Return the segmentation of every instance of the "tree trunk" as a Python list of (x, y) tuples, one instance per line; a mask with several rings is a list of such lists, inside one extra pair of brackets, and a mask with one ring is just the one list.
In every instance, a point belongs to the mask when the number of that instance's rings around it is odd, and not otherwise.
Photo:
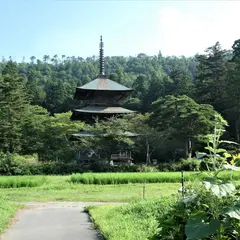
[(149, 165), (151, 163), (150, 158), (149, 147), (149, 143), (147, 139), (146, 141), (146, 165)]
[(236, 121), (235, 119), (235, 136), (238, 143), (240, 142), (239, 128), (239, 117)]
[(190, 138), (187, 140), (186, 139), (185, 145), (186, 149), (185, 150), (185, 157), (188, 158), (192, 158), (192, 142)]

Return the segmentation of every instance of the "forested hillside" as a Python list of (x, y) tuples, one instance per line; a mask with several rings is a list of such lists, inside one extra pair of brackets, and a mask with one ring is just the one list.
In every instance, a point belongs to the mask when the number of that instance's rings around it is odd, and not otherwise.
[[(219, 112), (228, 122), (230, 126), (227, 129), (226, 138), (239, 142), (240, 114), (240, 40), (236, 40), (233, 45), (232, 49), (224, 50), (218, 42), (213, 46), (208, 48), (204, 55), (197, 55), (191, 58), (171, 56), (164, 57), (161, 53), (152, 57), (142, 53), (135, 57), (125, 57), (121, 56), (105, 57), (105, 70), (108, 77), (113, 80), (134, 89), (132, 96), (123, 103), (127, 107), (142, 113), (155, 113), (152, 121), (150, 116), (151, 127), (160, 131), (174, 128), (183, 131), (180, 135), (167, 133), (173, 145), (160, 143), (158, 148), (153, 148), (157, 158), (173, 157), (173, 150), (183, 146), (179, 143), (186, 141), (184, 131), (189, 132), (189, 121), (195, 119), (194, 124), (201, 121), (201, 117), (208, 119), (205, 109)], [(44, 55), (42, 60), (32, 56), (29, 61), (16, 62), (3, 58), (0, 64), (0, 150), (4, 152), (15, 152), (25, 154), (42, 154), (46, 159), (67, 158), (72, 159), (74, 147), (67, 139), (67, 135), (83, 128), (84, 123), (70, 122), (69, 118), (71, 109), (82, 104), (74, 102), (73, 98), (76, 86), (82, 85), (96, 78), (98, 74), (98, 57), (94, 56), (84, 59), (80, 57), (54, 56)], [(177, 121), (178, 114), (175, 110), (173, 114), (165, 110), (178, 105), (186, 110), (186, 114), (192, 113), (183, 121)], [(197, 130), (197, 125), (194, 125), (188, 138), (196, 139), (196, 135), (202, 133)], [(144, 155), (146, 150), (139, 151)], [(198, 126), (203, 129), (203, 124)], [(71, 154), (66, 156), (70, 150)]]

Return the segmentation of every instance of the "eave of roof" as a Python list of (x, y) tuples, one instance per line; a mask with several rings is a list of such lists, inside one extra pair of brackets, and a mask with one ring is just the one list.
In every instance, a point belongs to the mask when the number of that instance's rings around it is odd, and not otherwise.
[(77, 89), (90, 90), (96, 90), (113, 91), (134, 91), (130, 88), (128, 88), (116, 82), (106, 78), (105, 76), (99, 76), (98, 78), (80, 87), (77, 87)]
[(105, 106), (107, 107), (101, 106), (90, 106), (80, 109), (76, 109), (72, 110), (75, 112), (82, 113), (96, 113), (111, 114), (115, 114), (128, 113), (132, 113), (136, 112), (134, 111), (120, 107), (111, 107)]
[[(106, 137), (109, 135), (106, 133), (97, 133), (86, 131), (81, 131), (80, 133), (72, 134), (73, 137), (94, 137), (99, 136)], [(117, 135), (129, 137), (133, 137), (140, 136), (140, 134), (133, 133), (128, 131), (124, 131), (126, 132), (120, 132), (115, 134)]]

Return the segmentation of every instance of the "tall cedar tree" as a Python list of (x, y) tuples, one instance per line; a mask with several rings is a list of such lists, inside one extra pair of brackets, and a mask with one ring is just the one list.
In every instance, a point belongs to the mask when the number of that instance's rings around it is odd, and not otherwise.
[(207, 48), (205, 55), (199, 55), (196, 57), (198, 62), (197, 70), (196, 83), (196, 95), (195, 97), (198, 102), (203, 103), (211, 104), (215, 109), (221, 113), (225, 110), (225, 93), (227, 82), (226, 83), (227, 73), (227, 67), (226, 65), (227, 61), (226, 57), (227, 51), (222, 49), (220, 44), (218, 41), (214, 46)]
[(240, 39), (235, 41), (232, 47), (233, 51), (233, 55), (231, 60), (229, 61), (228, 66), (228, 82), (226, 90), (226, 94), (227, 104), (225, 112), (227, 120), (229, 121), (231, 128), (230, 126), (230, 131), (237, 142), (240, 142)]
[(22, 82), (20, 78), (19, 78), (17, 65), (15, 62), (9, 61), (6, 65), (2, 72), (2, 76), (0, 78), (0, 110), (1, 108), (0, 117), (0, 151), (8, 152), (18, 152), (21, 148), (21, 144), (20, 139), (22, 134), (22, 130), (23, 118), (28, 105), (26, 93)]

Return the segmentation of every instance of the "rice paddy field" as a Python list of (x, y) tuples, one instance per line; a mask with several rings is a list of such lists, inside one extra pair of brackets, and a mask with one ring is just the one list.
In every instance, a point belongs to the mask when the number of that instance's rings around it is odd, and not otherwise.
[[(71, 182), (75, 183), (88, 184), (98, 184), (102, 185), (109, 184), (118, 184), (141, 183), (181, 183), (181, 172), (148, 172), (146, 173), (93, 173), (73, 174), (71, 177)], [(200, 180), (206, 178), (206, 173), (202, 172), (203, 173), (193, 172), (184, 172), (184, 177), (185, 181)], [(219, 177), (229, 181), (231, 178), (236, 181), (240, 179), (240, 172), (234, 172), (227, 171), (219, 173)]]

